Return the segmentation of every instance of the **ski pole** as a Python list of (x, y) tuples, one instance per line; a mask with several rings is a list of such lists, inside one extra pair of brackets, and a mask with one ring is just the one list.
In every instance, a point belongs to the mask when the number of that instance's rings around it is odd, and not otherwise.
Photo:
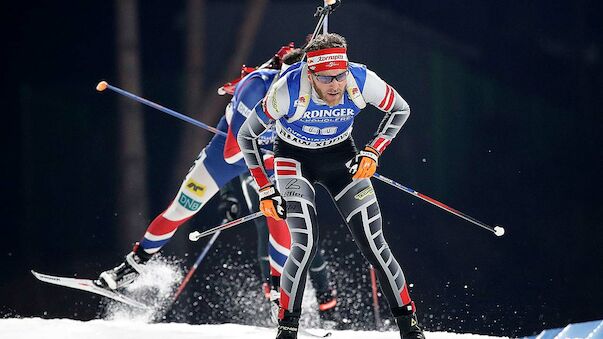
[(328, 15), (334, 11), (341, 3), (341, 0), (324, 0), (324, 7), (318, 7), (316, 12), (314, 16), (320, 16), (316, 27), (311, 37), (310, 42), (318, 35), (318, 33), (321, 29), (321, 27), (326, 34), (327, 27), (328, 24), (324, 22), (328, 19)]
[[(328, 24), (329, 14), (327, 14), (324, 20), (323, 25), (322, 31), (324, 35), (328, 33)], [(324, 4), (325, 6), (329, 5), (330, 0), (324, 0)]]
[[(492, 232), (499, 237), (505, 234), (505, 230), (503, 227), (499, 226), (492, 227), (476, 219), (442, 203), (432, 198), (400, 184), (392, 180), (377, 173), (374, 173), (373, 177), (412, 195), (430, 203), (448, 212), (476, 225)], [(97, 86), (97, 90), (101, 92), (108, 89), (139, 102), (197, 126), (225, 137), (226, 133), (192, 118), (160, 105), (143, 98), (117, 87), (110, 85), (105, 81), (101, 81)], [(201, 233), (195, 231), (189, 235), (190, 241), (195, 241), (202, 237), (206, 236), (215, 232), (205, 233), (215, 229), (211, 229)], [(253, 214), (236, 220), (226, 224), (217, 227), (222, 227), (239, 220), (242, 220), (241, 223), (259, 217), (260, 215)], [(194, 240), (190, 237), (195, 233), (198, 238)], [(239, 223), (234, 224), (220, 229), (223, 229), (238, 225)], [(245, 218), (253, 216), (251, 219), (245, 219)]]
[[(326, 33), (328, 23), (326, 22), (328, 15), (334, 11), (341, 3), (341, 0), (324, 0), (324, 7), (319, 6), (313, 17), (319, 17), (317, 24), (311, 36), (306, 45), (316, 38), (321, 29)], [(304, 55), (302, 57), (302, 61), (306, 55), (304, 51)]]
[[(105, 81), (102, 81), (97, 84), (96, 89), (97, 91), (102, 92), (108, 89), (128, 98), (132, 99), (138, 102), (168, 114), (199, 127), (219, 135), (226, 136), (226, 133), (190, 117), (163, 106), (125, 90), (112, 85)], [(322, 25), (325, 18), (329, 13), (334, 11), (336, 7), (338, 7), (342, 0), (325, 0), (326, 5), (323, 7), (318, 7), (315, 16), (321, 15), (310, 41), (314, 39), (318, 33)], [(259, 67), (259, 69), (266, 68), (274, 59), (273, 57)]]
[(129, 98), (139, 102), (143, 104), (156, 109), (197, 126), (202, 128), (213, 133), (221, 135), (226, 136), (226, 133), (206, 124), (170, 109), (146, 99), (122, 89), (109, 84), (105, 81), (102, 81), (97, 84), (96, 89), (97, 91), (101, 92), (107, 89), (109, 89), (121, 95)]
[(392, 180), (377, 173), (372, 176), (375, 178), (399, 189), (405, 192), (423, 200), (442, 209), (467, 221), (485, 229), (492, 232), (499, 237), (505, 234), (505, 230), (503, 227), (499, 226), (492, 227), (474, 218), (428, 196), (418, 192), (410, 188), (404, 186)]
[(203, 260), (221, 232), (221, 230), (217, 230), (213, 235), (205, 246), (195, 262), (192, 266), (176, 291), (172, 300), (172, 303), (176, 301), (193, 275), (197, 269), (199, 265)]
[(381, 327), (380, 308), (379, 306), (378, 295), (378, 290), (377, 286), (376, 273), (374, 268), (371, 264), (370, 267), (370, 272), (372, 292), (373, 310), (374, 314), (375, 326), (376, 330), (379, 330)]
[(238, 225), (257, 218), (264, 215), (261, 211), (240, 218), (218, 226), (212, 228), (202, 232), (194, 231), (189, 234), (189, 241), (196, 241), (203, 237), (210, 235), (215, 233)]

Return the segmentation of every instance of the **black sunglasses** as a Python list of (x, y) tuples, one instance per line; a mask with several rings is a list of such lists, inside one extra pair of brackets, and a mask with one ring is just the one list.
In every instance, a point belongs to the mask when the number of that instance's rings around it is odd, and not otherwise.
[(321, 75), (317, 75), (316, 73), (312, 73), (316, 78), (318, 81), (324, 84), (328, 84), (332, 82), (333, 80), (337, 80), (339, 83), (347, 78), (348, 70), (345, 71), (339, 74), (333, 76)]

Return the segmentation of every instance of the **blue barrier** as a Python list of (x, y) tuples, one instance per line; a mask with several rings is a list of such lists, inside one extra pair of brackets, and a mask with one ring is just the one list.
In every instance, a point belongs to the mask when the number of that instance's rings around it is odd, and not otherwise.
[(563, 328), (548, 329), (543, 331), (536, 336), (525, 337), (522, 339), (565, 339), (569, 338), (573, 339), (577, 338), (586, 339), (603, 339), (603, 320), (594, 321), (572, 324), (570, 324)]

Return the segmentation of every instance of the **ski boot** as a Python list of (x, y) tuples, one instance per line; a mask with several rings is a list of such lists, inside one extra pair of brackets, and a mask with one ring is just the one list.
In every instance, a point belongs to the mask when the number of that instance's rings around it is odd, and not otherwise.
[(417, 318), (415, 311), (414, 302), (405, 306), (392, 309), (392, 313), (396, 320), (400, 333), (402, 339), (425, 339), (423, 332), (419, 326)]
[(299, 324), (299, 316), (295, 316), (284, 310), (284, 316), (278, 320), (278, 330), (276, 339), (297, 339), (298, 330)]
[[(102, 272), (99, 277), (95, 282), (99, 286), (113, 290), (119, 289), (132, 283), (141, 273), (141, 265), (144, 265), (151, 257), (143, 251), (137, 251), (138, 247), (136, 245), (133, 251), (126, 255), (124, 262), (112, 269)], [(141, 252), (143, 253), (136, 253)]]

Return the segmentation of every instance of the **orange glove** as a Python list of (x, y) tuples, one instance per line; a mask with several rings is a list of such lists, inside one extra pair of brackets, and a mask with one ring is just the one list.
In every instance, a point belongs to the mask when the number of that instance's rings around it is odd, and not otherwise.
[(259, 190), (260, 204), (260, 211), (267, 217), (271, 217), (277, 220), (281, 220), (286, 218), (286, 201), (282, 197), (278, 191), (272, 184), (263, 188)]
[(370, 178), (376, 171), (378, 163), (379, 152), (373, 148), (369, 146), (365, 146), (364, 150), (360, 151), (351, 162), (349, 173), (353, 175), (352, 178), (357, 179)]

